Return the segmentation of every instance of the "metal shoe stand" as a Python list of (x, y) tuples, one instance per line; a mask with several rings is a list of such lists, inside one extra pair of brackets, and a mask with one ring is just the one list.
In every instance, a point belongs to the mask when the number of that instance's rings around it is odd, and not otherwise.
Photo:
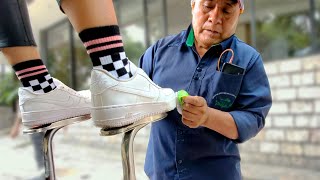
[(133, 147), (134, 139), (138, 131), (150, 123), (153, 122), (160, 120), (166, 117), (168, 115), (165, 113), (161, 114), (160, 114), (153, 116), (148, 117), (127, 126), (119, 128), (113, 128), (101, 129), (100, 131), (100, 135), (103, 136), (110, 136), (122, 133), (124, 133), (122, 140), (121, 149), (122, 162), (123, 168), (123, 172), (124, 180), (136, 180), (135, 171), (134, 156)]
[(54, 161), (53, 156), (53, 151), (52, 144), (53, 138), (57, 131), (64, 127), (69, 125), (71, 124), (78, 123), (83, 121), (88, 120), (91, 118), (89, 114), (85, 116), (81, 116), (73, 118), (63, 120), (53, 123), (49, 126), (38, 128), (32, 128), (24, 129), (23, 132), (25, 134), (32, 134), (37, 133), (44, 132), (45, 134), (43, 138), (43, 146), (44, 158), (45, 172), (45, 176), (46, 180), (56, 180), (55, 169)]

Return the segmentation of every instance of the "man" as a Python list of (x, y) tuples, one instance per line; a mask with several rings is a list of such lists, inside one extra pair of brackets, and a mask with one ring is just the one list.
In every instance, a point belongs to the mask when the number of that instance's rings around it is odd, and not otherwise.
[[(271, 95), (268, 81), (260, 54), (254, 49), (237, 38), (234, 34), (241, 14), (244, 9), (243, 1), (233, 0), (191, 0), (192, 23), (187, 30), (174, 36), (170, 36), (160, 40), (147, 50), (140, 60), (140, 65), (154, 82), (163, 87), (171, 88), (175, 91), (184, 89), (191, 95), (184, 98), (181, 115), (176, 111), (169, 112), (167, 117), (163, 120), (152, 124), (145, 165), (145, 171), (151, 180), (177, 179), (226, 180), (234, 180), (241, 179), (240, 158), (237, 144), (248, 140), (256, 135), (264, 126), (266, 116), (271, 106)], [(223, 50), (228, 51), (222, 55)]]

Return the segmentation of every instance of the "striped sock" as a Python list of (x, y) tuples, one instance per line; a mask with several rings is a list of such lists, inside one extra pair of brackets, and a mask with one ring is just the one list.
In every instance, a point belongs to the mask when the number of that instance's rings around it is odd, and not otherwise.
[(113, 77), (120, 79), (127, 79), (133, 76), (136, 72), (137, 68), (127, 57), (124, 50), (122, 39), (119, 28), (116, 24), (111, 26), (98, 27), (86, 29), (79, 33), (79, 36), (87, 50), (87, 52), (91, 58), (94, 67), (104, 69), (113, 75)]
[(13, 68), (18, 78), (21, 82), (23, 86), (34, 92), (39, 93), (47, 93), (51, 91), (56, 88), (56, 86), (46, 67), (40, 59), (34, 59), (36, 60), (31, 60), (19, 63), (13, 66)]

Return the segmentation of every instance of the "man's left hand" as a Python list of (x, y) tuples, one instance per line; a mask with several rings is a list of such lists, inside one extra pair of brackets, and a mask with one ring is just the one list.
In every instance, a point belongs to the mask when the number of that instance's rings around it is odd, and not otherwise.
[(207, 120), (209, 116), (209, 108), (206, 101), (203, 97), (195, 96), (188, 96), (183, 99), (184, 103), (182, 107), (182, 122), (187, 126), (191, 128), (196, 128), (203, 125)]

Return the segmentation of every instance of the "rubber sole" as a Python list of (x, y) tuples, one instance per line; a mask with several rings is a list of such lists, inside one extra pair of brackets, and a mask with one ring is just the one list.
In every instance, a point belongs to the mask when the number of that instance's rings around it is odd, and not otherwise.
[(24, 126), (29, 127), (39, 126), (52, 123), (66, 119), (85, 115), (90, 115), (90, 108), (73, 108), (69, 109), (53, 110), (47, 111), (27, 112), (23, 112), (21, 113), (22, 117), (22, 122)]
[(120, 127), (128, 125), (147, 117), (167, 112), (173, 110), (176, 106), (175, 96), (169, 102), (145, 103), (129, 105), (115, 106), (95, 107), (91, 109), (91, 113), (94, 124), (98, 127), (105, 128)]

